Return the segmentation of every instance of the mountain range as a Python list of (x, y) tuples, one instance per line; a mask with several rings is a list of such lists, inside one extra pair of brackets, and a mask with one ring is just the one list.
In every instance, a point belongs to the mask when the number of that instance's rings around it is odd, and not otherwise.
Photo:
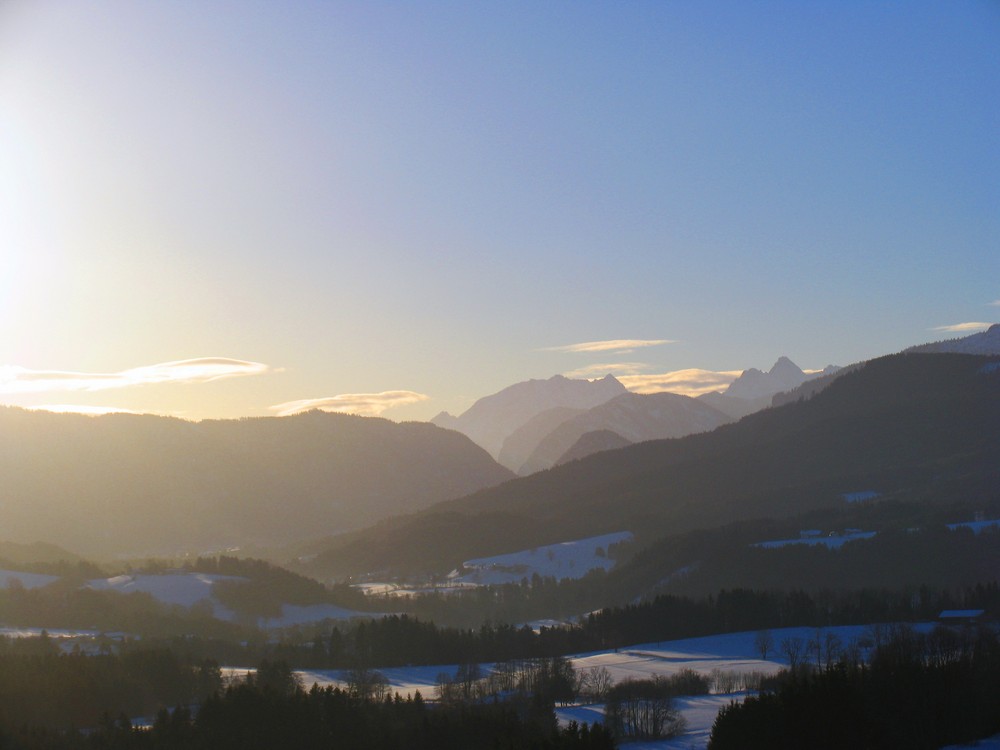
[(690, 397), (671, 393), (641, 394), (625, 393), (603, 404), (573, 416), (560, 424), (542, 439), (518, 471), (521, 476), (549, 468), (561, 462), (571, 449), (578, 458), (587, 453), (577, 443), (589, 433), (607, 431), (617, 435), (628, 443), (675, 437), (711, 430), (731, 420), (728, 416), (706, 404)]
[[(744, 371), (724, 392), (704, 394), (696, 400), (677, 394), (630, 394), (621, 383), (610, 374), (598, 381), (572, 380), (563, 376), (522, 382), (480, 399), (458, 417), (442, 412), (431, 421), (436, 425), (461, 432), (488, 451), (504, 466), (523, 476), (548, 468), (560, 462), (580, 438), (590, 431), (611, 431), (627, 443), (685, 435), (711, 429), (769, 406), (776, 394), (794, 389), (815, 378), (835, 372), (838, 368), (830, 366), (820, 373), (806, 373), (784, 355), (766, 372), (753, 368)], [(578, 457), (588, 454), (587, 445), (595, 449), (602, 443), (589, 440), (572, 454)]]
[(97, 417), (0, 407), (0, 525), (4, 538), (17, 542), (48, 541), (91, 556), (169, 554), (291, 542), (360, 527), (388, 516), (418, 510), (444, 498), (462, 496), (513, 476), (462, 434), (418, 422), (398, 424), (387, 420), (316, 411), (289, 417), (193, 422), (151, 415), (111, 414)]
[(572, 379), (557, 375), (545, 380), (530, 380), (515, 384), (489, 396), (481, 398), (457, 418), (443, 411), (431, 420), (433, 424), (465, 434), (495, 458), (499, 458), (506, 438), (517, 429), (542, 412), (559, 407), (575, 409), (589, 409), (627, 392), (626, 388), (611, 375), (594, 381)]
[(886, 499), (911, 498), (923, 502), (986, 501), (995, 495), (1000, 467), (1000, 367), (986, 357), (913, 353), (887, 356), (855, 367), (810, 398), (767, 409), (708, 432), (678, 439), (649, 441), (593, 455), (456, 500), (442, 503), (409, 518), (399, 518), (333, 541), (318, 553), (312, 571), (324, 575), (371, 570), (445, 570), (466, 559), (626, 529), (633, 531), (639, 540), (756, 517), (788, 517), (844, 503), (843, 493), (874, 488)]

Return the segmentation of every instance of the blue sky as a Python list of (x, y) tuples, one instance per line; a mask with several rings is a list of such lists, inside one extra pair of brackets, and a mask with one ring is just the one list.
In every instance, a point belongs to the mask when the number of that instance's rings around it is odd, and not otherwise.
[[(517, 381), (563, 373), (647, 376), (692, 368), (722, 372), (765, 367), (784, 354), (806, 368), (844, 364), (956, 334), (938, 328), (1000, 319), (1000, 4), (992, 2), (250, 3), (12, 2), (0, 5), (0, 335), (0, 402), (24, 405), (63, 404), (151, 411), (198, 418), (282, 413), (289, 404), (312, 403), (405, 419), (462, 411), (477, 398)], [(581, 352), (564, 347), (600, 341), (633, 342)]]

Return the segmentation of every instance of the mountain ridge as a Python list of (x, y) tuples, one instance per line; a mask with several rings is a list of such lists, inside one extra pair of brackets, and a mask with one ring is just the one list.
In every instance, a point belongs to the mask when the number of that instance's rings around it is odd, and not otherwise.
[(495, 459), (499, 458), (505, 438), (541, 412), (555, 407), (590, 408), (628, 391), (610, 374), (598, 380), (578, 380), (559, 375), (543, 380), (534, 379), (517, 383), (477, 400), (470, 408), (457, 417), (443, 411), (431, 420), (432, 424), (460, 432), (482, 447)]
[(394, 423), (384, 419), (315, 411), (293, 416), (195, 422), (150, 415), (112, 414), (100, 416), (61, 414), (0, 407), (0, 473), (5, 479), (0, 495), (0, 522), (6, 538), (20, 543), (43, 539), (87, 555), (155, 554), (222, 549), (250, 544), (270, 545), (366, 525), (389, 515), (413, 511), (446, 497), (457, 497), (514, 476), (464, 436), (423, 422)]
[(599, 454), (437, 505), (419, 514), (334, 541), (317, 559), (317, 569), (329, 573), (359, 565), (413, 569), (522, 548), (624, 528), (646, 538), (741, 519), (788, 516), (843, 503), (840, 494), (862, 487), (876, 487), (887, 497), (943, 498), (961, 489), (971, 497), (995, 491), (994, 475), (1000, 462), (1000, 373), (989, 368), (990, 359), (968, 355), (898, 354), (872, 360), (838, 378), (813, 398), (764, 410), (709, 432), (677, 439), (650, 441)]

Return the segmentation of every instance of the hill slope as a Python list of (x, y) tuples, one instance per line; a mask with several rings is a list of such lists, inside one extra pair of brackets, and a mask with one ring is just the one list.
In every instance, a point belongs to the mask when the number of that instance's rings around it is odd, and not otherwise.
[(382, 419), (313, 412), (292, 417), (192, 422), (148, 415), (115, 414), (96, 417), (1, 408), (0, 417), (0, 524), (6, 538), (20, 543), (42, 539), (91, 555), (132, 554), (166, 554), (254, 544), (270, 545), (355, 528), (394, 514), (415, 511), (445, 497), (456, 497), (503, 481), (512, 475), (464, 436), (421, 422), (398, 424)]
[(317, 573), (365, 569), (447, 567), (468, 558), (499, 553), (555, 541), (627, 529), (648, 540), (671, 533), (748, 518), (790, 516), (844, 502), (839, 494), (872, 487), (886, 496), (935, 501), (995, 494), (1000, 456), (1000, 368), (990, 367), (991, 359), (973, 356), (908, 354), (879, 358), (841, 377), (811, 399), (762, 411), (708, 433), (672, 440), (648, 442), (593, 456), (454, 501), (443, 503), (415, 517), (399, 519), (342, 539), (316, 558)]
[(681, 437), (689, 434), (708, 431), (730, 421), (729, 417), (705, 403), (690, 397), (672, 393), (640, 394), (626, 393), (563, 422), (539, 442), (537, 446), (519, 470), (519, 474), (526, 475), (554, 466), (586, 433), (601, 430), (610, 430), (631, 443), (657, 439)]

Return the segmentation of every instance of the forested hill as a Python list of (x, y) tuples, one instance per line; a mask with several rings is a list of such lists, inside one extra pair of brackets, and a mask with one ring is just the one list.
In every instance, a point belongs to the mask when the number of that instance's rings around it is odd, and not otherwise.
[(760, 412), (705, 434), (639, 444), (599, 454), (454, 501), (442, 503), (414, 517), (396, 520), (336, 541), (317, 560), (315, 572), (394, 568), (447, 567), (464, 559), (629, 528), (646, 540), (687, 529), (710, 527), (740, 519), (790, 516), (844, 502), (840, 494), (873, 488), (883, 496), (925, 501), (973, 500), (995, 492), (1000, 456), (1000, 369), (993, 358), (959, 355), (901, 354), (876, 359), (839, 378), (813, 398)]
[(395, 423), (382, 419), (316, 412), (289, 417), (194, 422), (149, 415), (112, 414), (98, 417), (29, 411), (0, 407), (0, 526), (6, 539), (23, 542), (45, 540), (94, 557), (119, 553), (145, 555), (216, 549), (249, 544), (278, 544), (359, 527), (393, 514), (415, 511), (444, 498), (457, 497), (503, 481), (513, 475), (463, 435), (424, 423)]

